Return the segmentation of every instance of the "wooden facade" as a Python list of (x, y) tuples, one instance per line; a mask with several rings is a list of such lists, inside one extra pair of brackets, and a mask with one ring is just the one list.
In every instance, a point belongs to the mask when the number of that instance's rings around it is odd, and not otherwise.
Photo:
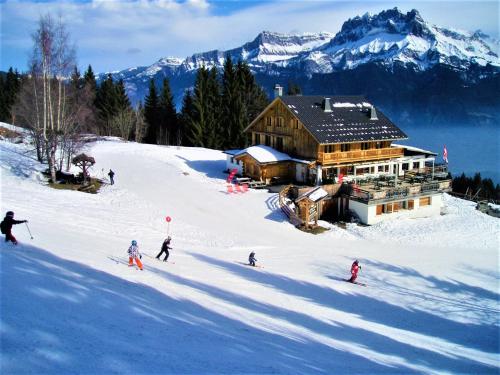
[(255, 180), (263, 181), (267, 184), (271, 183), (271, 178), (279, 176), (281, 178), (285, 180), (292, 180), (295, 176), (295, 163), (290, 161), (271, 163), (260, 163), (251, 156), (247, 154), (238, 157), (238, 159), (243, 161), (244, 168), (243, 169), (243, 174), (250, 177)]
[(250, 126), (247, 131), (251, 136), (251, 144), (256, 146), (260, 144), (270, 146), (277, 150), (291, 155), (298, 156), (308, 159), (316, 159), (318, 155), (318, 143), (310, 133), (298, 119), (294, 115), (286, 105), (279, 100), (275, 100), (259, 116)]
[(391, 147), (391, 141), (379, 141), (325, 144), (320, 144), (294, 114), (278, 97), (252, 122), (246, 130), (251, 145), (265, 145), (292, 156), (313, 161), (324, 166), (341, 166), (346, 164), (395, 158), (403, 156), (404, 152), (402, 148)]

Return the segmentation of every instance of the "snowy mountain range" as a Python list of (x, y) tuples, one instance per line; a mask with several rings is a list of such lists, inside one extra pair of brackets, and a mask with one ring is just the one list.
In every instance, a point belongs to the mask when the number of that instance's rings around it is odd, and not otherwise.
[[(192, 87), (196, 70), (202, 66), (222, 68), (225, 57), (229, 55), (234, 61), (241, 60), (246, 61), (260, 82), (270, 94), (274, 83), (286, 84), (291, 80), (299, 84), (305, 94), (319, 94), (325, 92), (337, 94), (372, 94), (365, 86), (369, 86), (375, 75), (386, 74), (396, 77), (395, 84), (400, 87), (400, 75), (405, 74), (407, 81), (439, 73), (446, 80), (458, 78), (467, 87), (476, 85), (481, 81), (497, 79), (500, 71), (499, 42), (478, 31), (472, 33), (436, 26), (424, 21), (416, 9), (405, 14), (395, 8), (374, 15), (367, 14), (347, 20), (338, 33), (323, 32), (315, 34), (287, 35), (266, 31), (261, 33), (252, 41), (240, 47), (226, 51), (216, 50), (195, 54), (184, 59), (170, 57), (161, 59), (148, 67), (138, 67), (113, 73), (114, 78), (124, 80), (128, 91), (133, 101), (141, 100), (147, 92), (148, 83), (151, 78), (160, 83), (165, 76), (169, 78), (178, 104), (186, 88)], [(336, 87), (332, 82), (342, 81), (343, 77), (349, 77), (350, 85)], [(317, 82), (330, 83), (328, 87), (321, 87)], [(376, 102), (379, 97), (372, 95), (371, 99)], [(335, 79), (325, 79), (325, 75)]]

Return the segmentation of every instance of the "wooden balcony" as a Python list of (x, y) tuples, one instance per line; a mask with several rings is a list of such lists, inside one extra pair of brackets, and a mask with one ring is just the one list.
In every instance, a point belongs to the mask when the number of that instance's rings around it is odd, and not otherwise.
[(350, 198), (361, 202), (368, 203), (375, 202), (382, 203), (409, 198), (415, 198), (429, 193), (442, 192), (447, 192), (451, 191), (451, 180), (434, 180), (429, 182), (417, 183), (409, 183), (405, 181), (399, 181), (395, 186), (393, 180), (391, 184), (382, 186), (376, 183), (372, 183), (365, 185), (357, 186), (353, 188), (350, 194)]
[(404, 148), (392, 148), (371, 149), (367, 150), (361, 150), (342, 152), (325, 153), (321, 152), (318, 153), (318, 161), (324, 165), (329, 165), (342, 163), (343, 164), (353, 162), (380, 160), (400, 157), (404, 155)]

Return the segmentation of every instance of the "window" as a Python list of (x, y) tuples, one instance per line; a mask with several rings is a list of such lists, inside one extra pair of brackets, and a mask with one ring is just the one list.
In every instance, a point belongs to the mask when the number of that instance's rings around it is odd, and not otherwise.
[(366, 150), (370, 149), (370, 143), (368, 142), (362, 142), (361, 145), (361, 150)]
[(381, 149), (382, 147), (382, 142), (378, 141), (375, 145), (376, 149)]
[(325, 145), (324, 148), (324, 152), (326, 153), (330, 153), (334, 152), (334, 145)]
[(393, 207), (392, 203), (388, 203), (384, 205), (384, 213), (392, 213)]
[(419, 169), (419, 163), (418, 162), (414, 162), (413, 165), (413, 169)]
[(261, 143), (260, 138), (260, 134), (255, 134), (255, 145), (259, 145)]
[(279, 151), (283, 151), (283, 138), (281, 137), (276, 137), (276, 149)]
[(234, 164), (234, 157), (231, 157), (230, 159), (230, 163), (233, 164)]
[(419, 204), (421, 206), (427, 206), (431, 204), (431, 197), (422, 197), (421, 199), (420, 197)]
[(402, 169), (403, 171), (407, 171), (409, 168), (409, 163), (403, 163), (402, 165)]
[(279, 117), (278, 116), (277, 121), (276, 125), (279, 127), (282, 127), (284, 124), (284, 119), (283, 117)]
[(271, 137), (269, 135), (265, 135), (265, 145), (267, 146), (271, 146)]
[(378, 168), (378, 172), (384, 172), (384, 166), (383, 165), (379, 165)]
[(290, 123), (292, 128), (295, 129), (299, 129), (299, 121), (296, 119), (291, 119)]
[(267, 126), (272, 126), (272, 117), (267, 117)]
[(341, 150), (342, 152), (346, 152), (350, 151), (351, 145), (349, 144), (341, 144)]

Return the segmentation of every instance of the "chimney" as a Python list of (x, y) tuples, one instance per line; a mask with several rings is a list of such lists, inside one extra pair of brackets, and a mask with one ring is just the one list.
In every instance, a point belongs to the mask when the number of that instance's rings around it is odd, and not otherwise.
[(323, 106), (324, 112), (332, 112), (330, 100), (330, 98), (325, 98), (323, 102)]
[(378, 120), (377, 114), (374, 106), (372, 105), (370, 109), (370, 120)]
[(278, 84), (276, 84), (274, 90), (274, 98), (281, 97), (283, 94), (283, 87), (282, 87)]

